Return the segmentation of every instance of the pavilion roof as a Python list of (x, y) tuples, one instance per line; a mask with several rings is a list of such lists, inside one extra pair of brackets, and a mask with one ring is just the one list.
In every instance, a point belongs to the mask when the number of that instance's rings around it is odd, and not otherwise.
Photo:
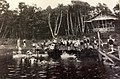
[(101, 13), (97, 15), (96, 16), (91, 18), (90, 20), (86, 21), (87, 22), (97, 21), (104, 20), (117, 20), (118, 18), (113, 15), (107, 14), (101, 14)]

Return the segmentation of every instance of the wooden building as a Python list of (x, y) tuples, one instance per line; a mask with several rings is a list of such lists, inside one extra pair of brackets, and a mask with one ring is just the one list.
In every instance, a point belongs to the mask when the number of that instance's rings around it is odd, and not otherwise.
[(97, 15), (96, 16), (91, 18), (90, 20), (86, 21), (85, 22), (86, 26), (85, 27), (85, 31), (86, 33), (97, 32), (98, 31), (102, 33), (110, 32), (114, 32), (116, 28), (116, 23), (118, 19), (118, 18), (113, 15), (109, 14), (105, 14), (101, 13)]

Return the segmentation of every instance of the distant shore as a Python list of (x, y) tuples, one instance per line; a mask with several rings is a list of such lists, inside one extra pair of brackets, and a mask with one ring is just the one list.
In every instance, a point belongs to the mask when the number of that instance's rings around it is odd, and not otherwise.
[[(0, 49), (8, 49), (12, 50), (10, 49), (17, 50), (17, 46), (16, 48), (17, 44), (17, 40), (19, 39), (0, 39)], [(27, 49), (32, 49), (32, 46), (33, 40), (26, 40), (26, 47), (24, 48), (23, 45), (23, 40), (20, 40), (20, 45), (22, 49)], [(36, 43), (41, 43), (42, 40), (37, 40)]]

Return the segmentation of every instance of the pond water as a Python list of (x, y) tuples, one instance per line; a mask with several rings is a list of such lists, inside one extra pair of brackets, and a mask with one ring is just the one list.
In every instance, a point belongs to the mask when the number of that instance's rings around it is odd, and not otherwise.
[(112, 79), (114, 78), (109, 78), (107, 70), (105, 66), (101, 63), (94, 63), (96, 62), (89, 63), (91, 62), (87, 63), (82, 63), (78, 60), (70, 58), (71, 59), (64, 60), (58, 59), (60, 60), (54, 60), (52, 59), (40, 61), (39, 60), (37, 61), (31, 62), (35, 59), (31, 59), (31, 61), (28, 59), (24, 59), (18, 58), (14, 59), (12, 58), (12, 54), (8, 53), (8, 55), (5, 51), (5, 53), (1, 53), (0, 56), (0, 79)]

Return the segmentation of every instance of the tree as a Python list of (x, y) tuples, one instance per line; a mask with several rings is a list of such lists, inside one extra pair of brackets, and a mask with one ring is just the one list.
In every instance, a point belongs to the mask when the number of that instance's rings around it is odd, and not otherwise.
[(119, 4), (115, 4), (117, 5), (112, 9), (114, 10), (114, 14), (119, 17), (120, 10), (119, 9)]
[[(9, 3), (6, 2), (8, 1), (2, 0), (0, 2), (0, 12), (2, 19), (1, 17), (1, 22), (0, 33), (0, 37), (4, 38), (3, 37), (3, 36), (6, 31), (6, 30), (8, 27), (9, 26), (7, 22), (9, 22), (7, 18), (11, 16), (8, 15), (9, 11), (8, 8), (9, 10)], [(5, 31), (5, 32), (4, 33), (4, 31)]]
[(101, 13), (105, 13), (112, 14), (112, 12), (105, 3), (101, 4), (102, 3), (98, 3), (98, 4), (95, 8), (94, 10), (96, 14), (94, 15)]
[(77, 34), (77, 36), (83, 33), (84, 33), (85, 24), (84, 21), (88, 19), (89, 18), (90, 18), (89, 14), (92, 9), (93, 9), (87, 2), (77, 1), (72, 1), (72, 6), (69, 6), (68, 12), (69, 14), (70, 19), (70, 23), (73, 23), (69, 25), (71, 25), (72, 34), (76, 36)]
[(26, 3), (21, 2), (20, 4), (19, 2), (19, 7), (20, 13), (18, 17), (19, 17), (18, 20), (19, 24), (18, 28), (19, 32), (18, 30), (19, 34), (19, 37), (24, 38), (29, 38), (29, 39), (37, 37), (36, 36), (36, 34), (35, 34), (38, 27), (37, 26), (39, 21), (41, 21), (37, 18), (36, 13), (39, 11), (41, 11), (41, 8), (37, 8), (35, 5), (31, 6), (24, 4)]
[[(90, 17), (95, 15), (99, 13), (100, 12), (109, 12), (110, 14), (110, 11), (106, 4), (100, 4), (96, 7), (90, 5), (86, 2), (79, 1), (75, 2), (72, 2), (72, 5), (69, 5), (65, 6), (62, 4), (58, 4), (58, 6), (57, 7), (52, 9), (51, 6), (49, 6), (45, 9), (43, 10), (35, 5), (29, 6), (31, 5), (27, 5), (23, 2), (20, 2), (18, 5), (18, 9), (12, 10), (14, 11), (9, 10), (9, 5), (5, 0), (1, 0), (0, 3), (0, 26), (0, 37), (5, 38), (22, 38), (31, 39), (33, 38), (38, 39), (42, 39), (51, 38), (50, 33), (50, 28), (49, 30), (50, 23), (54, 34), (56, 34), (60, 36), (69, 35), (80, 36), (84, 31), (85, 24), (84, 21), (89, 19)], [(50, 14), (50, 20), (48, 23), (48, 16)]]

